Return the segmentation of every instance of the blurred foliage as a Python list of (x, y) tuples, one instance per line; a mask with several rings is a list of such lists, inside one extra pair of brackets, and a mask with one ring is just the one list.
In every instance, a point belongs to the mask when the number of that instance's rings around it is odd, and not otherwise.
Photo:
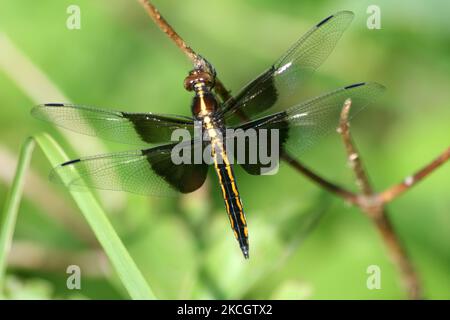
[[(405, 297), (396, 272), (375, 229), (358, 210), (327, 194), (285, 164), (276, 176), (250, 177), (237, 168), (237, 176), (250, 227), (251, 260), (244, 261), (230, 230), (216, 178), (212, 175), (202, 190), (175, 200), (105, 192), (97, 193), (113, 224), (133, 258), (159, 298), (278, 298), (297, 299), (350, 298), (397, 299)], [(234, 91), (265, 69), (299, 37), (318, 21), (338, 10), (353, 10), (357, 16), (333, 53), (302, 93), (306, 97), (359, 81), (377, 81), (389, 87), (386, 96), (353, 120), (352, 131), (374, 184), (379, 190), (399, 181), (429, 161), (448, 146), (450, 134), (450, 21), (447, 17), (450, 3), (443, 1), (327, 1), (261, 0), (237, 1), (166, 0), (154, 2), (166, 18), (191, 46), (214, 64), (222, 81)], [(154, 25), (137, 2), (122, 0), (100, 1), (78, 0), (41, 1), (7, 0), (0, 3), (0, 30), (75, 103), (132, 111), (146, 111), (189, 115), (191, 95), (183, 89), (182, 82), (190, 67), (185, 57)], [(25, 193), (17, 223), (15, 242), (32, 242), (36, 250), (69, 253), (35, 263), (33, 255), (16, 257), (10, 267), (9, 298), (127, 298), (124, 289), (108, 267), (96, 260), (80, 260), (83, 278), (81, 290), (76, 292), (65, 289), (66, 273), (65, 263), (99, 248), (66, 190), (45, 180), (50, 167), (41, 153), (32, 161), (32, 172), (48, 192), (33, 197), (33, 190)], [(420, 275), (427, 299), (450, 299), (450, 166), (446, 165), (389, 206), (392, 220)], [(71, 146), (81, 144), (93, 154), (99, 153), (94, 137), (76, 136), (70, 145), (55, 128), (30, 118), (29, 110), (35, 102), (0, 68), (0, 151), (18, 155), (20, 145), (28, 135), (46, 130), (56, 137), (73, 157), (79, 156)], [(337, 135), (330, 135), (302, 158), (306, 163), (329, 179), (354, 188), (351, 172), (346, 167), (344, 151)], [(367, 8), (371, 3), (381, 6), (382, 30), (370, 30), (366, 28)], [(382, 269), (382, 290), (366, 289), (367, 267), (376, 264)], [(75, 3), (81, 7), (81, 30), (66, 29), (67, 7)], [(0, 186), (0, 205), (4, 200), (9, 184), (2, 178)], [(128, 147), (104, 141), (105, 150), (118, 151)], [(14, 167), (1, 156), (2, 172), (14, 172)], [(49, 213), (56, 198), (64, 203)], [(47, 262), (54, 258), (62, 261), (58, 268)], [(33, 189), (37, 180), (29, 179), (26, 188)]]

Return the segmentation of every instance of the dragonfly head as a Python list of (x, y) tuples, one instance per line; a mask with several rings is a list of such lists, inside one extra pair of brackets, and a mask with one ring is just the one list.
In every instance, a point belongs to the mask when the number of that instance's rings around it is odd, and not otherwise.
[(205, 87), (209, 90), (213, 88), (214, 86), (214, 76), (207, 72), (201, 70), (193, 69), (185, 79), (184, 82), (184, 86), (187, 91), (193, 91), (200, 86), (200, 85)]
[(216, 72), (214, 68), (206, 59), (199, 55), (197, 55), (194, 62), (194, 66), (193, 70), (189, 72), (189, 75), (185, 79), (184, 86), (187, 91), (197, 91), (197, 88), (201, 88), (203, 90), (211, 90), (215, 84)]

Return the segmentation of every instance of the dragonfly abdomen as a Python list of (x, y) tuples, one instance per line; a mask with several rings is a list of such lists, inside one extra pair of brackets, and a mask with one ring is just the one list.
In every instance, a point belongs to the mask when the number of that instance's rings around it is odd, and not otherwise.
[(248, 230), (245, 216), (240, 196), (234, 176), (233, 168), (229, 162), (224, 148), (222, 144), (215, 144), (215, 148), (213, 148), (214, 166), (219, 179), (225, 204), (231, 227), (238, 242), (245, 258), (249, 258)]

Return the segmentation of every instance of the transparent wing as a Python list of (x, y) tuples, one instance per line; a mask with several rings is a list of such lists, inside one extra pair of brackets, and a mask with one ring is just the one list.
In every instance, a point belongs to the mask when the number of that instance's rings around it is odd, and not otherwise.
[(175, 164), (172, 160), (171, 154), (175, 144), (170, 144), (149, 149), (118, 153), (114, 153), (68, 161), (53, 169), (50, 175), (52, 181), (63, 184), (70, 188), (83, 190), (87, 187), (107, 190), (122, 191), (146, 195), (165, 196), (175, 196), (178, 192), (187, 193), (194, 191), (202, 186), (206, 178), (208, 168), (207, 164), (196, 164), (192, 163), (182, 164)]
[[(312, 146), (322, 137), (333, 130), (337, 129), (339, 122), (341, 110), (346, 99), (350, 98), (352, 102), (350, 114), (350, 118), (354, 116), (366, 106), (382, 94), (385, 90), (384, 86), (377, 83), (359, 83), (342, 88), (315, 98), (276, 114), (264, 117), (244, 124), (238, 127), (243, 132), (249, 129), (254, 129), (258, 137), (258, 143), (253, 146), (245, 146), (249, 148), (257, 148), (253, 151), (258, 155), (262, 152), (258, 149), (265, 146), (269, 152), (277, 151), (280, 155), (282, 150), (286, 150), (295, 156), (299, 156), (305, 151)], [(259, 174), (263, 166), (259, 160), (256, 164), (252, 165), (243, 164), (244, 169), (251, 174)], [(277, 132), (278, 136), (279, 148), (270, 148), (270, 142), (273, 132)], [(267, 141), (259, 141), (262, 129), (267, 129)]]
[(354, 17), (353, 13), (349, 11), (341, 11), (324, 19), (305, 34), (272, 66), (261, 75), (246, 86), (233, 98), (226, 102), (223, 108), (223, 115), (229, 125), (233, 125), (243, 121), (242, 119), (252, 119), (256, 116), (273, 107), (276, 102), (289, 95), (296, 90), (300, 89), (305, 80), (319, 67), (330, 54)]
[(70, 130), (87, 135), (95, 136), (122, 143), (138, 145), (163, 143), (170, 142), (172, 132), (176, 129), (187, 129), (192, 135), (194, 123), (192, 119), (186, 117), (161, 115), (149, 113), (129, 113), (125, 112), (104, 110), (91, 107), (68, 104), (45, 104), (37, 106), (32, 109), (32, 115), (39, 119), (51, 122), (57, 125)]

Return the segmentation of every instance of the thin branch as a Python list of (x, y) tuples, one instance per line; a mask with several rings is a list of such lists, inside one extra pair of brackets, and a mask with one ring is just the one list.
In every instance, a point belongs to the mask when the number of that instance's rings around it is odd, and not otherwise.
[(450, 159), (450, 146), (440, 155), (427, 165), (414, 174), (405, 178), (403, 182), (393, 186), (382, 192), (377, 195), (379, 201), (384, 203), (388, 203), (414, 186), (425, 178)]
[(169, 38), (185, 53), (190, 60), (194, 62), (197, 60), (198, 56), (186, 43), (161, 15), (158, 10), (150, 1), (146, 0), (138, 0), (144, 8), (148, 14), (159, 28), (165, 33), (166, 33)]
[(330, 192), (333, 193), (342, 198), (346, 201), (356, 205), (359, 200), (357, 195), (333, 183), (328, 181), (320, 176), (287, 153), (288, 152), (282, 151), (281, 158), (294, 168), (312, 181), (325, 189)]
[[(194, 65), (203, 64), (207, 64), (205, 59), (198, 54), (190, 47), (186, 43), (181, 37), (170, 25), (162, 16), (157, 8), (148, 0), (138, 0), (155, 23), (176, 45), (192, 62)], [(221, 97), (222, 101), (226, 101), (232, 98), (229, 89), (228, 91), (218, 77), (216, 77), (214, 89), (217, 94)]]
[(357, 184), (360, 189), (364, 195), (371, 195), (373, 191), (368, 178), (367, 174), (366, 174), (357, 150), (352, 141), (349, 127), (350, 127), (348, 119), (349, 114), (351, 105), (351, 99), (347, 99), (344, 103), (341, 114), (340, 121), (340, 125), (338, 129), (338, 133), (342, 136), (343, 142), (347, 152), (348, 158), (349, 163), (355, 174)]
[(344, 103), (341, 113), (340, 124), (338, 130), (342, 137), (350, 165), (355, 175), (357, 184), (361, 191), (360, 201), (356, 205), (371, 218), (380, 234), (388, 250), (392, 260), (400, 272), (402, 281), (406, 288), (410, 299), (421, 299), (421, 291), (420, 282), (412, 264), (411, 260), (396, 233), (388, 216), (388, 214), (383, 202), (378, 201), (369, 180), (356, 147), (353, 142), (350, 132), (350, 127), (348, 118), (351, 106), (351, 99), (347, 99)]
[(389, 256), (396, 267), (399, 271), (402, 283), (406, 290), (409, 299), (414, 300), (418, 300), (423, 298), (420, 280), (414, 268), (411, 260), (396, 232), (389, 218), (387, 211), (384, 207), (378, 207), (371, 210), (381, 210), (378, 212), (366, 212), (370, 216), (382, 238), (388, 251)]

